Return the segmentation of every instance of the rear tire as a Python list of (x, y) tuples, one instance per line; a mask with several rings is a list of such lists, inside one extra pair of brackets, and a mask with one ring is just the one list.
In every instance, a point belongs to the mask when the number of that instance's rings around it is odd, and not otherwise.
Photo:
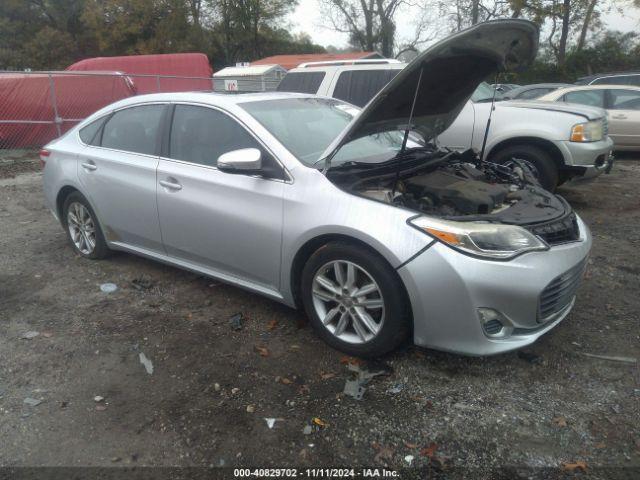
[(105, 240), (96, 215), (86, 198), (80, 192), (76, 191), (67, 196), (64, 202), (62, 210), (62, 222), (66, 231), (68, 240), (76, 253), (86, 258), (95, 259), (101, 259), (107, 257), (110, 252)]
[(552, 192), (555, 190), (559, 182), (559, 175), (558, 168), (549, 154), (541, 148), (531, 145), (522, 144), (510, 146), (500, 150), (492, 155), (489, 161), (500, 164), (508, 164), (512, 158), (520, 159), (528, 163), (533, 169), (542, 187)]
[(317, 250), (307, 261), (302, 272), (301, 289), (303, 305), (314, 329), (325, 342), (336, 349), (351, 355), (365, 357), (380, 356), (393, 350), (406, 340), (410, 332), (410, 311), (409, 302), (397, 272), (381, 257), (359, 246), (344, 242), (332, 242)]

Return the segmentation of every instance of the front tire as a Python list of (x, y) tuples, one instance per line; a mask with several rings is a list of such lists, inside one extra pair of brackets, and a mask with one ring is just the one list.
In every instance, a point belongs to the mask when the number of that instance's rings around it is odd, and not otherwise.
[(559, 175), (558, 168), (549, 154), (544, 150), (536, 146), (523, 144), (510, 146), (503, 149), (492, 155), (489, 161), (500, 164), (508, 164), (514, 158), (521, 160), (528, 164), (544, 189), (554, 192), (559, 182)]
[(67, 196), (63, 205), (63, 223), (67, 233), (67, 237), (75, 252), (86, 258), (95, 259), (101, 259), (106, 257), (110, 252), (108, 248), (95, 213), (86, 199), (81, 193), (76, 191)]
[(313, 327), (321, 338), (332, 347), (351, 355), (366, 357), (380, 356), (393, 350), (407, 338), (410, 331), (410, 310), (408, 300), (397, 273), (383, 258), (360, 247), (346, 242), (332, 242), (322, 247), (311, 256), (303, 269), (301, 290), (304, 307)]

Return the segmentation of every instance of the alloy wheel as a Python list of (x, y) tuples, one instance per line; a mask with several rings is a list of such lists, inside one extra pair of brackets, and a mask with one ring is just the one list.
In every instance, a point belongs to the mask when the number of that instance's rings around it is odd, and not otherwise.
[(346, 260), (335, 260), (326, 264), (317, 271), (313, 279), (312, 292), (315, 311), (325, 328), (342, 341), (357, 344), (365, 343), (373, 339), (380, 331), (384, 321), (385, 305), (381, 290), (376, 282), (366, 270), (354, 263)]
[(90, 212), (84, 205), (78, 202), (74, 202), (69, 205), (67, 212), (67, 223), (72, 242), (78, 250), (85, 255), (89, 255), (93, 253), (96, 245), (96, 239), (95, 224)]

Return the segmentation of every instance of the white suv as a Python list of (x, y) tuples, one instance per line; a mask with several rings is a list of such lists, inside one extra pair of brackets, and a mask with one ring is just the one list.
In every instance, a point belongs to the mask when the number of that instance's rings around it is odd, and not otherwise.
[(379, 60), (352, 60), (346, 61), (312, 62), (302, 64), (297, 68), (290, 70), (277, 88), (277, 91), (313, 94), (340, 99), (357, 106), (362, 107), (382, 89), (407, 64), (391, 59), (383, 59)]
[[(440, 145), (453, 149), (463, 151), (471, 148), (483, 153), (483, 158), (495, 163), (510, 164), (514, 157), (527, 163), (545, 188), (552, 191), (559, 185), (571, 179), (578, 180), (592, 179), (604, 172), (609, 172), (613, 162), (612, 151), (613, 143), (607, 134), (606, 113), (603, 109), (574, 104), (560, 104), (552, 102), (518, 101), (501, 101), (496, 103), (489, 132), (483, 149), (485, 131), (492, 108), (493, 89), (483, 81), (473, 94), (451, 126), (434, 140)], [(362, 108), (401, 71), (407, 64), (391, 59), (378, 60), (340, 61), (307, 63), (289, 71), (278, 87), (278, 91), (304, 93), (337, 98)]]

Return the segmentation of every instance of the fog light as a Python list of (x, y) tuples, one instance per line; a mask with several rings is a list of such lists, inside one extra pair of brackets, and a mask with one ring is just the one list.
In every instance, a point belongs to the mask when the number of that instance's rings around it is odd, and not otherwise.
[(504, 338), (510, 336), (513, 330), (511, 323), (504, 315), (495, 309), (487, 308), (478, 308), (478, 313), (483, 330), (486, 336), (493, 338)]

